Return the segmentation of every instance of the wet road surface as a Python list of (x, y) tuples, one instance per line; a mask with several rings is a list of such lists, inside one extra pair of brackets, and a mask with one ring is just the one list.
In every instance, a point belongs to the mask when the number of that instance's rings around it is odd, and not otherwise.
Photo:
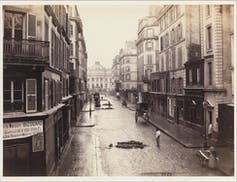
[[(197, 149), (185, 148), (163, 133), (161, 133), (160, 148), (156, 147), (155, 134), (155, 128), (145, 122), (141, 119), (135, 124), (134, 112), (126, 108), (122, 107), (120, 102), (111, 96), (109, 99), (113, 105), (114, 109), (110, 110), (103, 110), (97, 109), (91, 114), (96, 123), (94, 127), (72, 127), (72, 137), (65, 153), (56, 171), (56, 175), (61, 176), (171, 176), (219, 176), (223, 174), (218, 171), (209, 169), (201, 166), (198, 159), (195, 154)], [(119, 142), (129, 141), (130, 140), (134, 140), (142, 142), (148, 146), (142, 149), (130, 149), (116, 148), (115, 145)], [(108, 146), (113, 143), (113, 147)], [(86, 115), (90, 113), (82, 113)]]

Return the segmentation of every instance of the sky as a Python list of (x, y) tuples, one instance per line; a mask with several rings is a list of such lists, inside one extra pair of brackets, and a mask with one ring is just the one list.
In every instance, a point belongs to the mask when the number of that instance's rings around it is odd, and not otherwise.
[(126, 41), (132, 41), (137, 39), (138, 20), (143, 17), (148, 16), (148, 6), (144, 5), (79, 5), (78, 8), (80, 16), (82, 20), (83, 26), (83, 31), (86, 43), (87, 50), (88, 54), (88, 68), (96, 62), (94, 61), (98, 61), (107, 68), (111, 68), (113, 59), (119, 52), (120, 49), (124, 47)]

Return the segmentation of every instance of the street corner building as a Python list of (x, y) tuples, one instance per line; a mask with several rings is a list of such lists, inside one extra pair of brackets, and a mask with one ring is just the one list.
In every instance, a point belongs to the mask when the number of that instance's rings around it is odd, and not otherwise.
[[(59, 161), (64, 148), (70, 137), (71, 118), (78, 112), (74, 95), (78, 95), (86, 89), (86, 70), (87, 58), (85, 44), (82, 32), (82, 26), (80, 20), (79, 15), (72, 13), (74, 7), (63, 5), (26, 5), (22, 6), (6, 5), (3, 8), (4, 35), (3, 46), (3, 104), (4, 108), (3, 119), (3, 176), (36, 176), (50, 175)], [(84, 46), (83, 49), (83, 59), (79, 59), (80, 55), (76, 55), (74, 60), (72, 52), (78, 52), (78, 50), (71, 50), (74, 44), (71, 41), (77, 27), (77, 35)], [(80, 81), (82, 88), (71, 88)], [(81, 76), (78, 72), (80, 68), (84, 71)], [(83, 62), (82, 67), (78, 67), (79, 61)], [(75, 29), (71, 29), (74, 25)]]

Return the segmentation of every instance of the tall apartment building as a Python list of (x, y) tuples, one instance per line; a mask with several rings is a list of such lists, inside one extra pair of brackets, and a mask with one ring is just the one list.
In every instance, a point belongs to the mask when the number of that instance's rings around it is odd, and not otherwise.
[(168, 120), (187, 125), (195, 128), (206, 136), (208, 125), (212, 122), (214, 130), (214, 136), (220, 136), (233, 139), (233, 69), (234, 71), (233, 62), (233, 6), (229, 5), (169, 5), (162, 8), (158, 14), (159, 36), (159, 57), (157, 67), (157, 72), (151, 74), (151, 81), (152, 92), (150, 92), (152, 101), (153, 118), (156, 114), (166, 117)]
[(233, 141), (234, 133), (234, 114), (233, 99), (234, 95), (233, 88), (233, 73), (234, 69), (233, 64), (233, 58), (232, 56), (233, 52), (231, 43), (234, 31), (234, 9), (233, 5), (202, 5), (200, 11), (202, 18), (201, 36), (202, 44), (202, 57), (204, 60), (204, 88), (203, 92), (204, 98), (204, 123), (207, 129), (208, 123), (212, 123), (214, 130), (216, 134), (220, 134), (221, 138), (232, 138)]
[(71, 108), (70, 110), (71, 97), (69, 94), (69, 48), (70, 42), (68, 34), (68, 11), (66, 6), (58, 5), (52, 5), (39, 6), (31, 5), (17, 6), (14, 5), (10, 6), (3, 6), (4, 38), (3, 43), (3, 105), (4, 109), (3, 120), (3, 175), (29, 176), (34, 175), (49, 175), (58, 161), (65, 145), (69, 137), (70, 118)]
[[(190, 60), (200, 59), (201, 54), (200, 51), (200, 38), (199, 7), (197, 6), (185, 5), (166, 5), (157, 13), (157, 23), (159, 27), (159, 46), (157, 60), (157, 72), (151, 74), (151, 84), (152, 90), (150, 93), (153, 106), (154, 115), (161, 115), (167, 118), (168, 120), (179, 123), (183, 123), (186, 121), (184, 115), (185, 90), (186, 84), (186, 75), (184, 63)], [(200, 118), (196, 118), (195, 122), (201, 124), (202, 120)]]
[(82, 22), (80, 18), (77, 6), (73, 5), (75, 6), (68, 6), (69, 12), (69, 25), (70, 29), (69, 30), (71, 44), (70, 42), (70, 61), (69, 65), (70, 69), (70, 93), (73, 97), (72, 102), (73, 107), (72, 108), (72, 121), (76, 121), (79, 114), (83, 106), (83, 104), (86, 99), (86, 86), (87, 78), (86, 80), (87, 62), (87, 55), (84, 37), (83, 34), (83, 27)]
[(137, 84), (139, 96), (139, 101), (148, 99), (144, 97), (148, 94), (145, 94), (150, 90), (149, 85), (150, 87), (150, 74), (153, 72), (157, 71), (157, 63), (158, 49), (158, 30), (157, 19), (154, 15), (152, 16), (145, 17), (139, 20), (138, 31), (138, 37), (136, 42), (137, 50)]
[(111, 69), (107, 69), (102, 65), (101, 65), (99, 61), (96, 61), (95, 64), (88, 68), (88, 81), (87, 79), (88, 84), (88, 88), (91, 93), (97, 92), (104, 93), (108, 93), (112, 91), (112, 82), (113, 84), (112, 78), (112, 74)]
[(135, 103), (136, 101), (137, 93), (136, 95), (137, 89), (137, 51), (136, 46), (134, 41), (127, 41), (125, 42), (125, 46), (124, 48), (120, 50), (119, 58), (120, 68), (120, 75), (121, 85), (121, 89), (120, 91), (122, 96), (129, 100), (130, 102)]
[(116, 55), (114, 59), (113, 58), (112, 72), (113, 88), (113, 89), (115, 92), (119, 92), (121, 87), (120, 74), (120, 66), (119, 59), (119, 55)]

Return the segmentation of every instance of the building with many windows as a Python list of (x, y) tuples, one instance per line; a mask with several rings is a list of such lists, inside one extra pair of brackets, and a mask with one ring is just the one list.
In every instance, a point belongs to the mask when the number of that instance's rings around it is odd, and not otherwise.
[(70, 44), (69, 35), (68, 7), (61, 5), (49, 5), (41, 6), (31, 5), (17, 6), (13, 5), (11, 6), (3, 6), (4, 38), (3, 41), (3, 108), (4, 112), (3, 117), (3, 175), (27, 176), (36, 175), (46, 175), (50, 174), (59, 160), (61, 154), (70, 134), (71, 98), (69, 91), (69, 48)]
[[(189, 60), (185, 63), (186, 71), (186, 85), (185, 94), (186, 98), (185, 105), (185, 119), (192, 122), (200, 120), (197, 124), (203, 128), (203, 133), (207, 136), (207, 129), (209, 124), (212, 123), (215, 136), (217, 136), (218, 131), (220, 130), (220, 135), (224, 135), (221, 138), (227, 137), (227, 135), (233, 137), (233, 129), (229, 129), (233, 127), (233, 106), (230, 105), (233, 101), (232, 79), (233, 64), (231, 60), (231, 37), (233, 34), (233, 6), (227, 5), (200, 5), (200, 25), (201, 55), (201, 59), (193, 61)], [(227, 115), (225, 114), (228, 113), (228, 119), (222, 118)]]
[(70, 69), (70, 93), (73, 97), (72, 102), (72, 122), (76, 121), (86, 99), (86, 89), (87, 83), (86, 85), (87, 79), (86, 80), (87, 64), (87, 54), (85, 42), (83, 32), (83, 27), (82, 22), (80, 18), (77, 6), (68, 6), (69, 12), (69, 21), (70, 21), (69, 25), (70, 29), (69, 28), (70, 42), (71, 40), (70, 47), (70, 61), (69, 65)]
[[(157, 12), (157, 25), (159, 26), (158, 41), (159, 47), (157, 55), (157, 71), (151, 74), (151, 86), (152, 88), (150, 93), (153, 106), (154, 114), (162, 115), (172, 122), (183, 123), (186, 121), (184, 117), (184, 110), (185, 92), (184, 88), (186, 87), (186, 75), (184, 63), (190, 60), (194, 61), (201, 58), (200, 48), (200, 27), (199, 6), (166, 5)], [(193, 122), (201, 124), (202, 123), (201, 114)]]
[(130, 101), (130, 102), (135, 103), (137, 94), (136, 95), (137, 89), (137, 53), (136, 46), (134, 41), (127, 41), (125, 42), (125, 46), (124, 48), (120, 50), (119, 58), (120, 70), (120, 75), (121, 87), (120, 91), (122, 96)]
[(103, 66), (101, 65), (99, 61), (96, 61), (95, 64), (88, 68), (88, 81), (87, 79), (88, 84), (88, 88), (91, 94), (92, 93), (97, 92), (104, 93), (108, 93), (112, 91), (112, 82), (113, 84), (112, 78), (112, 74), (111, 69), (107, 69)]
[(119, 55), (116, 55), (114, 59), (113, 60), (112, 71), (113, 89), (114, 92), (119, 92), (121, 88), (120, 73), (120, 66), (119, 59)]
[(224, 138), (233, 139), (233, 115), (233, 54), (233, 6), (229, 5), (169, 5), (162, 8), (157, 14), (159, 30), (159, 47), (157, 65), (157, 72), (151, 74), (151, 92), (150, 92), (152, 108), (152, 117), (161, 116), (172, 122), (184, 124), (195, 128), (207, 137), (207, 129), (210, 122), (213, 126), (214, 136)]
[(145, 100), (148, 98), (144, 98), (147, 92), (150, 91), (150, 77), (151, 73), (156, 71), (157, 70), (157, 66), (158, 46), (158, 25), (156, 24), (157, 20), (156, 16), (155, 16), (151, 14), (151, 16), (145, 17), (139, 20), (138, 31), (138, 37), (136, 42), (137, 52), (137, 84), (139, 96), (139, 100)]

